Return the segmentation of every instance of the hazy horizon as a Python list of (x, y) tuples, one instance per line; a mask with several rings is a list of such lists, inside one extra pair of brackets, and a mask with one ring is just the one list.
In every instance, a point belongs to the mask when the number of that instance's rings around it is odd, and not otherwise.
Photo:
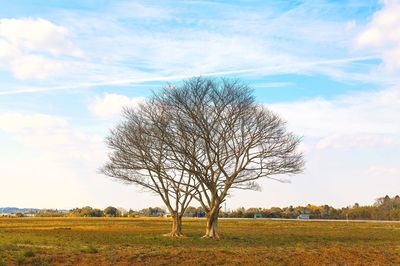
[[(118, 208), (122, 208), (126, 210), (130, 210), (131, 209), (135, 211), (151, 207), (160, 207), (165, 209), (165, 205), (161, 203), (158, 205), (151, 205), (137, 208), (133, 208), (128, 206), (118, 206), (110, 204), (106, 204), (101, 206), (85, 205), (79, 206), (75, 206), (71, 208), (62, 208), (58, 207), (54, 208), (48, 208), (37, 206), (38, 207), (24, 206), (0, 206), (0, 209), (5, 208), (31, 209), (50, 209), (65, 210), (67, 211), (76, 208), (80, 208), (89, 206), (93, 208), (102, 210), (110, 206)], [(303, 206), (307, 206), (308, 204), (320, 206), (325, 205), (331, 206), (337, 209), (339, 208), (352, 207), (356, 203), (361, 204), (357, 201), (350, 204), (345, 205), (341, 206), (335, 206), (329, 203), (317, 204), (309, 203), (305, 204), (289, 205), (283, 205), (277, 206), (279, 205), (263, 206), (259, 205), (255, 206), (249, 206), (245, 205), (231, 208), (229, 205), (226, 205), (226, 211), (232, 211), (243, 207), (247, 209), (250, 208), (264, 208), (268, 209), (269, 208), (276, 207), (283, 208), (292, 206), (294, 207)], [(201, 207), (196, 201), (194, 204), (188, 205), (194, 207)], [(369, 203), (364, 204), (366, 205), (373, 205), (376, 199), (375, 199)], [(394, 197), (398, 194), (394, 195), (388, 195), (390, 197)], [(224, 204), (223, 204), (222, 210), (225, 210)], [(382, 197), (386, 196), (384, 194)]]

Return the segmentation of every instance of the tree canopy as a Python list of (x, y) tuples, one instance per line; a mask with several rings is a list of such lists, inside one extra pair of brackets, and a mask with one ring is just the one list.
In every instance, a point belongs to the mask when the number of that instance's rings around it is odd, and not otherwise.
[(132, 182), (158, 194), (174, 216), (181, 217), (192, 199), (196, 199), (206, 212), (207, 220), (206, 237), (219, 238), (218, 225), (218, 215), (222, 204), (233, 189), (261, 190), (257, 180), (261, 178), (279, 179), (279, 175), (300, 173), (304, 166), (302, 154), (296, 150), (300, 140), (287, 131), (283, 120), (263, 105), (256, 103), (251, 88), (237, 80), (213, 79), (198, 77), (185, 81), (180, 85), (164, 88), (145, 103), (137, 108), (126, 108), (124, 112), (125, 120), (112, 131), (107, 141), (111, 149), (110, 160), (103, 170), (106, 174), (126, 182)]

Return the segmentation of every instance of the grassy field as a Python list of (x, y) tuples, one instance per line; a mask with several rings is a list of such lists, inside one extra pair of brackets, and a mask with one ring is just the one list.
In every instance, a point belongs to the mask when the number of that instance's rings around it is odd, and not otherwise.
[(204, 230), (205, 220), (188, 219), (184, 221), (184, 230), (188, 237), (177, 239), (172, 239), (161, 236), (171, 228), (169, 219), (101, 218), (0, 218), (0, 265), (138, 265), (142, 264), (155, 265), (240, 265), (244, 264), (261, 265), (319, 265), (323, 264), (336, 265), (400, 265), (400, 223), (361, 223), (249, 220), (220, 220), (220, 228), (223, 235), (223, 240), (200, 239)]

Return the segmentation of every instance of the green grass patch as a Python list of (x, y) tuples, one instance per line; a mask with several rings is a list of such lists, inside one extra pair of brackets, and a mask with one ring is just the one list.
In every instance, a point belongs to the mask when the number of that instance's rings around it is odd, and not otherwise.
[(86, 253), (92, 253), (92, 254), (100, 252), (98, 250), (98, 249), (92, 246), (86, 246), (88, 247), (81, 248), (81, 252)]

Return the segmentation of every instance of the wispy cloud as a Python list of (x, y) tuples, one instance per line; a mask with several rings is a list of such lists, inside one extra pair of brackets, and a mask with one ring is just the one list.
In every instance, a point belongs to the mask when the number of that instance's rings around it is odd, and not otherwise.
[[(368, 68), (358, 69), (348, 68), (352, 63), (373, 58), (370, 53), (353, 49), (353, 39), (360, 27), (356, 17), (345, 17), (342, 13), (353, 15), (362, 4), (349, 5), (347, 10), (341, 5), (330, 2), (322, 1), (317, 4), (308, 2), (293, 4), (278, 3), (265, 5), (261, 2), (253, 4), (233, 3), (214, 3), (205, 1), (183, 2), (179, 5), (167, 0), (162, 4), (154, 2), (140, 2), (131, 3), (122, 1), (113, 3), (109, 10), (100, 9), (75, 11), (61, 10), (38, 19), (24, 18), (3, 20), (3, 35), (7, 42), (0, 40), (0, 58), (2, 53), (8, 53), (6, 66), (19, 79), (39, 79), (43, 80), (39, 88), (29, 81), (23, 82), (20, 89), (1, 91), (0, 95), (5, 95), (55, 90), (73, 89), (154, 81), (167, 81), (199, 75), (209, 76), (218, 75), (266, 75), (284, 73), (310, 73), (327, 75), (334, 78), (363, 80), (368, 74)], [(23, 56), (14, 57), (11, 61), (9, 55), (24, 50)], [(74, 56), (73, 60), (69, 60), (68, 56)]]
[(259, 83), (253, 84), (250, 86), (253, 88), (274, 88), (283, 87), (287, 87), (295, 85), (295, 83), (291, 82), (261, 82), (263, 83)]
[(36, 93), (59, 90), (72, 90), (103, 86), (124, 85), (140, 84), (142, 83), (158, 81), (171, 81), (185, 79), (195, 76), (222, 76), (246, 74), (250, 74), (257, 73), (263, 75), (282, 73), (295, 73), (299, 71), (304, 72), (312, 71), (311, 67), (326, 65), (338, 65), (353, 62), (375, 59), (377, 57), (372, 55), (373, 56), (368, 56), (348, 58), (329, 60), (323, 60), (310, 62), (300, 63), (296, 65), (291, 64), (289, 65), (282, 65), (270, 66), (255, 68), (243, 69), (205, 73), (194, 72), (191, 74), (171, 76), (148, 77), (146, 78), (119, 79), (97, 82), (92, 82), (76, 84), (48, 87), (40, 87), (42, 88), (33, 87), (18, 89), (18, 88), (6, 91), (0, 91), (0, 95), (10, 95), (28, 93)]

